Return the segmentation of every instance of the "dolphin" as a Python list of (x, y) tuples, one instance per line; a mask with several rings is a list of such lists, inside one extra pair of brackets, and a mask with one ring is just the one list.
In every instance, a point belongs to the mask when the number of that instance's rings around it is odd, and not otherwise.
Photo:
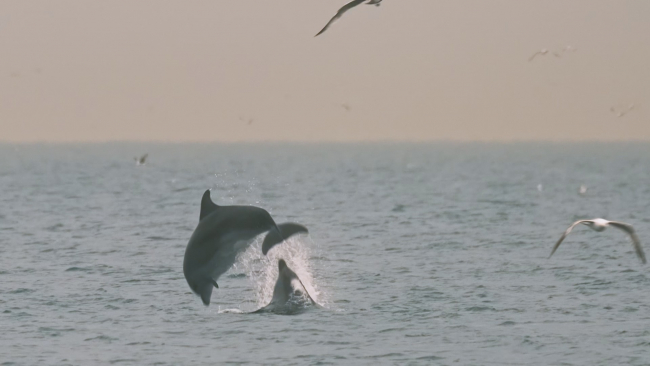
[(212, 202), (210, 195), (210, 190), (206, 190), (201, 201), (200, 220), (189, 241), (184, 256), (183, 271), (188, 284), (194, 293), (200, 296), (205, 306), (209, 305), (213, 287), (219, 288), (216, 280), (234, 264), (238, 254), (246, 250), (253, 240), (258, 235), (268, 231), (262, 246), (262, 252), (266, 255), (271, 248), (297, 233), (308, 233), (307, 227), (294, 223), (285, 223), (277, 225), (267, 211), (261, 208), (253, 206), (219, 206)]
[(280, 259), (278, 263), (279, 272), (277, 281), (275, 285), (271, 302), (266, 306), (254, 312), (256, 313), (267, 312), (271, 312), (283, 314), (290, 314), (305, 309), (310, 306), (320, 307), (309, 294), (304, 285), (295, 272), (291, 270), (283, 259)]

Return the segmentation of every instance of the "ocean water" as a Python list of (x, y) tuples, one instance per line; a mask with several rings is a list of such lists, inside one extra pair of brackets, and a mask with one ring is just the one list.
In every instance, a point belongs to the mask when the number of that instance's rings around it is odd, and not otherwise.
[[(108, 365), (282, 364), (493, 365), (650, 365), (650, 267), (641, 264), (624, 234), (612, 228), (600, 233), (578, 226), (551, 259), (547, 258), (555, 241), (575, 219), (602, 217), (632, 223), (643, 244), (650, 243), (650, 144), (534, 144), (437, 143), (433, 144), (116, 144), (85, 145), (0, 145), (0, 365)], [(296, 221), (310, 228), (310, 236), (295, 237), (262, 257), (257, 239), (232, 270), (220, 278), (208, 308), (190, 290), (181, 271), (185, 247), (198, 221), (201, 195), (209, 187), (217, 204), (252, 204), (269, 210), (277, 222)], [(249, 314), (269, 301), (279, 258), (285, 258), (323, 307), (295, 315)], [(149, 152), (147, 165), (135, 166), (132, 157)], [(589, 189), (584, 196), (577, 194), (581, 184)]]

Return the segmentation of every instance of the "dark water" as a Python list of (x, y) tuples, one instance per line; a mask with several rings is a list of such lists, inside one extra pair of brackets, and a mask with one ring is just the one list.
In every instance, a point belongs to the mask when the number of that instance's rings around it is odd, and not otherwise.
[[(643, 243), (650, 243), (650, 144), (439, 144), (424, 145), (193, 145), (189, 144), (25, 145), (0, 145), (0, 365), (173, 365), (196, 364), (376, 364), (507, 365), (556, 364), (575, 365), (650, 364), (650, 267), (641, 265), (625, 235), (613, 229), (600, 233), (577, 227), (550, 261), (547, 257), (555, 241), (574, 219), (602, 217), (633, 223)], [(270, 259), (260, 256), (257, 241), (235, 268), (221, 278), (208, 309), (191, 293), (182, 274), (184, 248), (198, 220), (201, 194), (212, 187), (214, 200), (221, 204), (254, 204), (268, 209), (277, 221), (297, 221), (309, 227), (311, 235), (286, 242)], [(324, 306), (298, 315), (246, 314), (267, 302), (277, 257), (286, 257)], [(136, 167), (131, 157), (149, 152), (148, 164)], [(581, 183), (589, 187), (586, 196), (577, 194)]]

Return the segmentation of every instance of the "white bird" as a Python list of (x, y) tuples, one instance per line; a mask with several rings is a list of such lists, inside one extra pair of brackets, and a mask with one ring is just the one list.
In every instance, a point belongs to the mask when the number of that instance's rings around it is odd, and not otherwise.
[(541, 183), (537, 185), (537, 190), (540, 192), (544, 191), (543, 190), (543, 186)]
[(321, 31), (316, 34), (316, 36), (321, 34), (328, 29), (331, 24), (342, 16), (346, 12), (352, 8), (357, 6), (367, 1), (366, 5), (372, 5), (379, 6), (382, 0), (356, 0), (352, 0), (339, 9), (338, 11), (325, 26)]
[(587, 192), (587, 187), (585, 185), (581, 185), (579, 188), (579, 194), (581, 195), (585, 195)]
[(632, 226), (626, 223), (606, 220), (601, 218), (597, 218), (592, 220), (579, 220), (572, 224), (565, 232), (554, 246), (549, 258), (553, 255), (566, 236), (570, 233), (575, 226), (579, 224), (583, 224), (598, 232), (604, 231), (608, 226), (612, 226), (621, 230), (628, 234), (630, 237), (637, 255), (641, 260), (644, 265), (646, 262), (646, 258), (638, 238)]

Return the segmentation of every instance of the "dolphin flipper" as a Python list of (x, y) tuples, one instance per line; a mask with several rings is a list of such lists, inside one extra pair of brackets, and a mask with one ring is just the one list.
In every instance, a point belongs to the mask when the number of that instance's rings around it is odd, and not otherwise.
[(300, 224), (294, 223), (283, 223), (276, 226), (280, 232), (277, 232), (277, 230), (273, 230), (269, 231), (264, 240), (262, 246), (262, 251), (264, 255), (274, 246), (282, 242), (292, 236), (298, 233), (308, 233), (308, 229)]

